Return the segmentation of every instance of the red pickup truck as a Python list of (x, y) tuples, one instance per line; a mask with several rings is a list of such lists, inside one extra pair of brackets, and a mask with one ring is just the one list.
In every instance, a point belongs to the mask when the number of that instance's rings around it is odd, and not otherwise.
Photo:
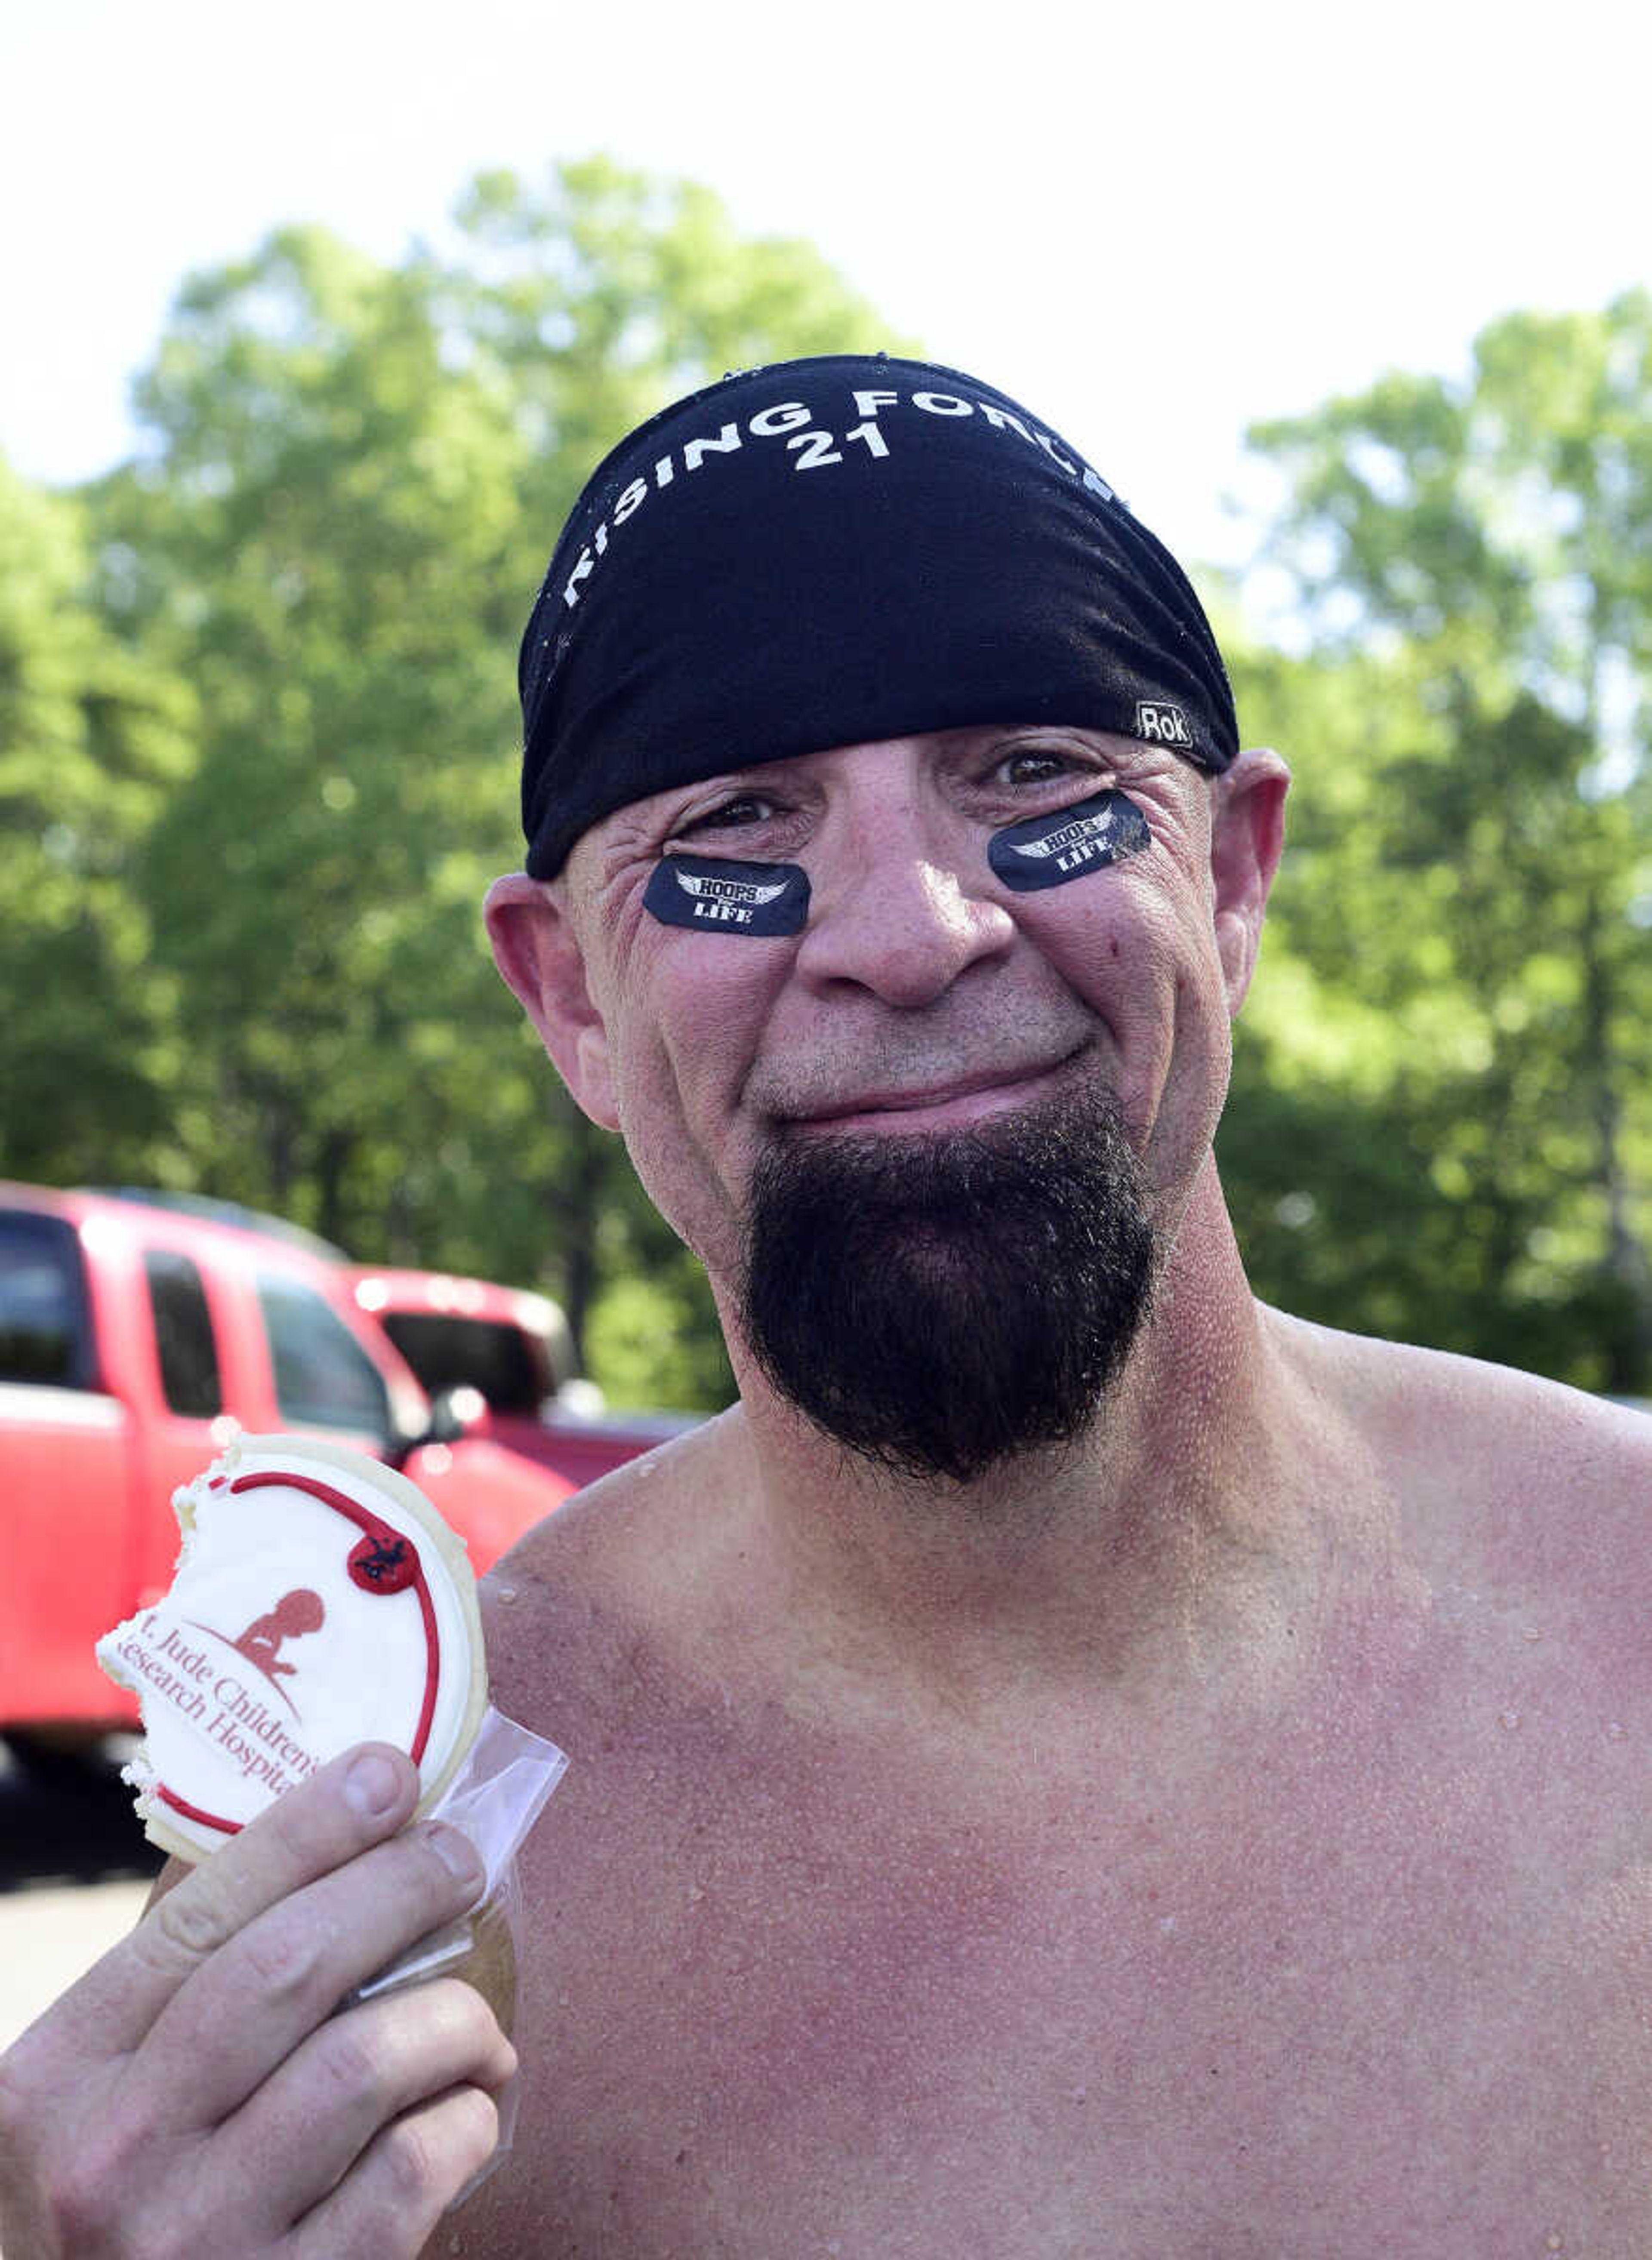
[[(427, 1393), (381, 1327), (356, 1302), (354, 1273), (324, 1244), (297, 1232), (229, 1222), (154, 1200), (0, 1184), (0, 1730), (70, 1729), (93, 1734), (132, 1723), (136, 1704), (106, 1680), (92, 1659), (95, 1639), (168, 1584), (179, 1540), (170, 1498), (238, 1433), (317, 1433), (402, 1465), (465, 1539), (480, 1570), (574, 1488), (576, 1478), (495, 1438), (478, 1399), (463, 1418), (454, 1402)], [(646, 1448), (652, 1436), (615, 1427), (591, 1475)]]
[(699, 1416), (669, 1412), (607, 1413), (598, 1391), (577, 1377), (568, 1324), (557, 1305), (544, 1296), (477, 1279), (411, 1269), (362, 1266), (352, 1272), (356, 1305), (381, 1327), (432, 1397), (463, 1387), (476, 1391), (488, 1405), (488, 1434), (578, 1487), (693, 1424)]

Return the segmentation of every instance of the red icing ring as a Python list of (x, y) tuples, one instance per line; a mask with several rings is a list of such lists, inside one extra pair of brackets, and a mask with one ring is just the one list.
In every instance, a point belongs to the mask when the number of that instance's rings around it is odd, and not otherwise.
[[(418, 1547), (394, 1527), (344, 1493), (312, 1477), (273, 1470), (251, 1472), (231, 1482), (232, 1493), (274, 1484), (301, 1490), (344, 1516), (365, 1534), (347, 1559), (352, 1583), (374, 1594), (391, 1594), (411, 1588), (418, 1597), (426, 1639), (426, 1665), (423, 1700), (409, 1755), (418, 1765), (427, 1745), (440, 1683), (440, 1640), (434, 1609)], [(239, 1833), (246, 1824), (216, 1816), (186, 1801), (159, 1781), (153, 1794), (187, 1819), (229, 1835)], [(375, 1575), (367, 1565), (375, 1561), (385, 1562), (384, 1570)]]

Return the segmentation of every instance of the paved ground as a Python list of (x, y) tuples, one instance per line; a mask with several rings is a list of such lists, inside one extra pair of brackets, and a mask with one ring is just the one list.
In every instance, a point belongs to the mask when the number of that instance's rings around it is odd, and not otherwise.
[(0, 2053), (94, 1961), (131, 1927), (144, 1903), (148, 1885), (140, 1881), (42, 1889), (0, 1898)]
[(39, 1777), (20, 1768), (0, 1744), (0, 2051), (51, 2001), (127, 1929), (137, 1916), (161, 1858), (145, 1841), (132, 1814), (131, 1792), (119, 1783), (112, 1763), (54, 1766)]

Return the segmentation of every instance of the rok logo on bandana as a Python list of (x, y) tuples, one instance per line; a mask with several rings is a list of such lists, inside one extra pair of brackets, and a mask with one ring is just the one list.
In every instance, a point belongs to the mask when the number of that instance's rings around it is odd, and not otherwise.
[(1194, 748), (1194, 734), (1182, 707), (1170, 702), (1142, 700), (1137, 702), (1135, 735), (1144, 742), (1162, 744), (1185, 755)]

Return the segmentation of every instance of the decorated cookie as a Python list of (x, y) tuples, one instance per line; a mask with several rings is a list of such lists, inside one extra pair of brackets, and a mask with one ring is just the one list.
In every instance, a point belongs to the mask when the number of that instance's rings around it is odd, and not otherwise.
[(434, 1803), (469, 1748), (488, 1702), (485, 1663), (474, 1578), (462, 1543), (407, 1477), (359, 1454), (304, 1438), (244, 1436), (174, 1499), (183, 1541), (170, 1592), (97, 1642), (98, 1661), (109, 1676), (139, 1696), (146, 1749), (127, 1770), (150, 1840), (184, 1860), (197, 1861), (334, 1756), (361, 1740), (387, 1741), (407, 1751), (420, 1768), (422, 1812)]

